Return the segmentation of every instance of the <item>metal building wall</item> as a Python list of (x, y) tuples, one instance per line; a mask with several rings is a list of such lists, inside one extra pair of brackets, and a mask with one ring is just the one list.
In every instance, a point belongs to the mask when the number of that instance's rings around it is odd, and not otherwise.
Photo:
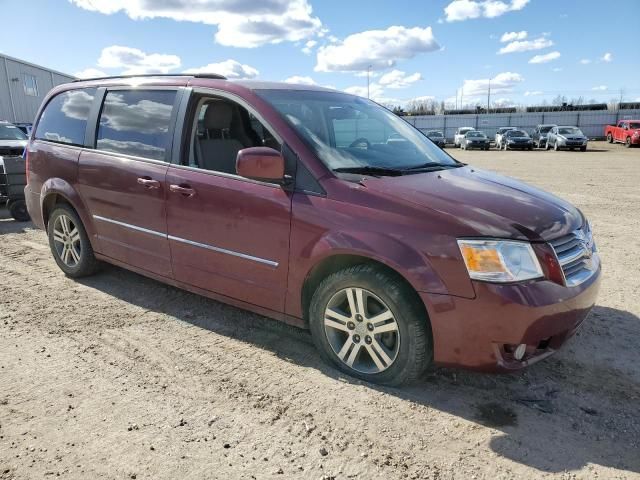
[[(0, 120), (7, 120), (11, 122), (33, 122), (37, 111), (45, 96), (54, 86), (74, 80), (73, 76), (68, 75), (13, 58), (8, 56), (0, 55)], [(37, 85), (37, 96), (32, 96), (25, 94), (24, 79), (24, 73), (35, 77)]]
[(454, 134), (458, 127), (472, 127), (482, 131), (490, 137), (494, 137), (498, 127), (511, 126), (522, 128), (530, 132), (539, 124), (550, 124), (578, 126), (589, 138), (600, 138), (604, 136), (604, 126), (614, 124), (623, 119), (640, 119), (640, 110), (621, 110), (616, 111), (549, 112), (539, 112), (500, 114), (435, 115), (429, 116), (407, 116), (403, 118), (424, 132), (431, 130), (438, 130), (443, 131), (448, 141), (453, 141)]

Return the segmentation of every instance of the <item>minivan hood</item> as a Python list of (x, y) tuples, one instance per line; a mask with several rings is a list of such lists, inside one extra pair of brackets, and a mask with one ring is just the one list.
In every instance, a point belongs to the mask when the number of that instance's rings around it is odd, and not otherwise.
[(508, 177), (466, 166), (460, 168), (394, 177), (373, 178), (365, 183), (368, 189), (417, 205), (445, 217), (447, 221), (456, 223), (460, 227), (456, 235), (483, 236), (537, 241), (553, 239), (567, 234), (581, 226), (583, 222), (582, 214), (571, 204), (549, 193)]

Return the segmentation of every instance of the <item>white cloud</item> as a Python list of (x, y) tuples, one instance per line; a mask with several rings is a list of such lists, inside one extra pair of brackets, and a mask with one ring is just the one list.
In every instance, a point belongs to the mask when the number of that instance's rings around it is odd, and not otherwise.
[(581, 59), (580, 62), (581, 64), (586, 65), (591, 63), (592, 61), (589, 59)]
[(310, 40), (305, 43), (305, 47), (302, 48), (302, 52), (307, 55), (311, 54), (313, 47), (315, 47), (316, 46), (318, 42), (314, 40)]
[(139, 20), (154, 18), (167, 18), (179, 21), (187, 21), (216, 26), (215, 40), (222, 45), (251, 48), (270, 43), (280, 43), (284, 41), (299, 41), (313, 36), (322, 32), (322, 22), (312, 15), (312, 9), (307, 0), (264, 0), (260, 1), (240, 0), (162, 0), (158, 1), (144, 0), (69, 0), (74, 4), (87, 10), (110, 14), (122, 11), (132, 19)]
[(465, 80), (462, 87), (462, 92), (465, 97), (482, 94), (486, 94), (490, 84), (492, 93), (508, 92), (516, 85), (524, 81), (524, 77), (518, 73), (508, 72), (503, 72), (490, 79)]
[(293, 76), (284, 80), (285, 83), (304, 85), (308, 85), (313, 86), (318, 84), (310, 77), (308, 76)]
[(595, 86), (591, 89), (594, 91), (607, 91), (608, 89), (609, 88), (605, 85), (598, 85), (600, 86)]
[(523, 40), (527, 38), (528, 34), (528, 32), (523, 30), (524, 31), (516, 32), (505, 32), (501, 37), (499, 41), (503, 43), (510, 42), (518, 40)]
[(107, 69), (122, 69), (123, 74), (167, 73), (180, 67), (181, 61), (179, 57), (175, 55), (161, 54), (154, 53), (148, 54), (136, 48), (114, 45), (103, 49), (98, 60), (98, 66)]
[(421, 74), (417, 72), (408, 76), (404, 71), (397, 70), (393, 70), (381, 76), (379, 80), (380, 85), (384, 86), (388, 88), (395, 89), (405, 88), (410, 86), (414, 83), (422, 79)]
[(445, 15), (446, 22), (463, 21), (468, 19), (481, 18), (479, 17), (492, 18), (497, 17), (509, 12), (523, 9), (529, 2), (529, 0), (454, 0), (444, 8)]
[(613, 57), (612, 53), (608, 52), (606, 53), (605, 53), (601, 59), (601, 61), (608, 63), (612, 62), (613, 61)]
[(547, 63), (560, 58), (561, 54), (557, 51), (553, 51), (546, 54), (536, 55), (530, 59), (528, 63), (532, 64), (536, 64)]
[(552, 69), (552, 71), (557, 72), (559, 72), (563, 70), (564, 69), (560, 67), (556, 67)]
[(526, 91), (524, 94), (524, 96), (538, 96), (543, 94), (543, 92), (541, 91)]
[(394, 66), (398, 60), (412, 58), (418, 54), (438, 50), (439, 46), (433, 35), (431, 27), (422, 28), (418, 27), (408, 28), (401, 26), (392, 26), (385, 30), (371, 30), (350, 35), (341, 42), (321, 47), (317, 53), (317, 63), (314, 70), (323, 72), (342, 71), (349, 71), (354, 72), (367, 70), (370, 65), (373, 70), (382, 70)]
[[(369, 94), (370, 98), (378, 100), (383, 98), (384, 91), (383, 87), (376, 83), (371, 83), (369, 86)], [(367, 98), (367, 86), (353, 86), (343, 89), (345, 93), (356, 95)]]
[(212, 63), (201, 67), (193, 68), (186, 70), (185, 73), (215, 73), (223, 75), (229, 79), (251, 79), (256, 77), (259, 75), (259, 71), (255, 68), (232, 59), (229, 59), (222, 62)]
[(94, 68), (88, 68), (74, 73), (75, 77), (83, 79), (96, 78), (108, 76), (104, 71)]
[(491, 101), (491, 102), (494, 107), (502, 108), (507, 107), (513, 106), (516, 104), (509, 98), (499, 98), (497, 99)]
[(498, 54), (502, 54), (511, 53), (521, 52), (544, 49), (553, 45), (552, 41), (543, 37), (532, 40), (513, 41), (509, 43), (498, 51)]

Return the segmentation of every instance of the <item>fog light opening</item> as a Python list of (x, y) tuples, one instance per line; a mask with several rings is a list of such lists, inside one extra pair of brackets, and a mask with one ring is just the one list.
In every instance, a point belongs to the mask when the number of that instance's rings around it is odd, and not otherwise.
[(513, 354), (514, 358), (519, 361), (523, 358), (526, 352), (527, 345), (525, 344), (521, 344), (519, 345), (518, 345)]

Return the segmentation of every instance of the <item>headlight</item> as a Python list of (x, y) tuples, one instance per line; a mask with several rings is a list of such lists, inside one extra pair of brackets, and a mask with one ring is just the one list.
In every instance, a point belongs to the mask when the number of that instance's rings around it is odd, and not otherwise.
[(526, 242), (502, 240), (458, 240), (458, 244), (471, 279), (494, 282), (513, 282), (529, 280), (543, 277), (542, 268), (530, 244)]

